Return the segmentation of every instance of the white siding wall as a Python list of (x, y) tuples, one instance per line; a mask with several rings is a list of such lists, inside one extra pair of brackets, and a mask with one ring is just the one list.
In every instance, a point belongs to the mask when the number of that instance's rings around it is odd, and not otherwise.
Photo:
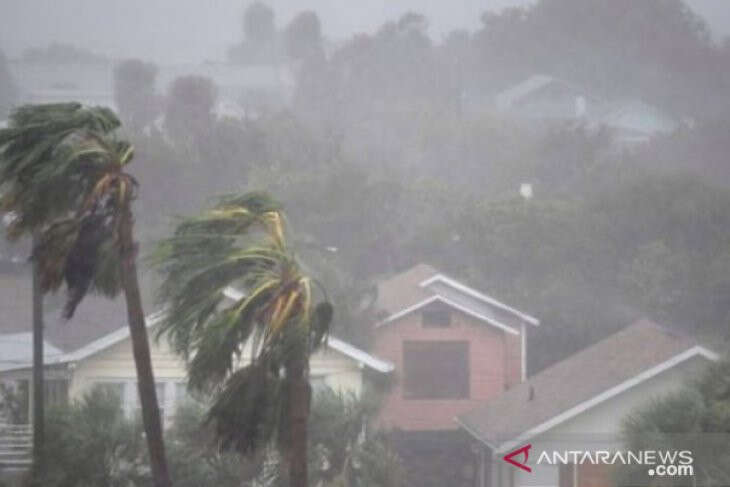
[[(72, 369), (69, 391), (69, 398), (78, 398), (93, 385), (100, 382), (125, 383), (125, 399), (131, 404), (136, 396), (136, 371), (132, 351), (131, 342), (128, 338), (98, 353), (76, 363)], [(314, 354), (310, 361), (310, 374), (335, 390), (359, 394), (362, 389), (362, 370), (358, 363), (338, 352), (328, 349), (323, 349)], [(179, 393), (175, 391), (175, 384), (186, 382), (186, 371), (183, 363), (170, 349), (164, 339), (157, 343), (152, 339), (150, 345), (153, 368), (156, 382), (164, 384), (165, 397), (160, 399), (160, 405), (166, 408), (166, 412), (172, 412)]]

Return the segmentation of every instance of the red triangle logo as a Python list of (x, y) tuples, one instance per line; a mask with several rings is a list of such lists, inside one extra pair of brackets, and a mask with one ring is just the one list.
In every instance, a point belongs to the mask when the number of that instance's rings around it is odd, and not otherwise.
[[(528, 472), (532, 471), (530, 467), (526, 464), (528, 460), (529, 456), (529, 451), (532, 445), (528, 444), (507, 454), (503, 458), (504, 460), (512, 465), (524, 470)], [(516, 459), (512, 458), (519, 455), (525, 455), (522, 461), (514, 460)]]

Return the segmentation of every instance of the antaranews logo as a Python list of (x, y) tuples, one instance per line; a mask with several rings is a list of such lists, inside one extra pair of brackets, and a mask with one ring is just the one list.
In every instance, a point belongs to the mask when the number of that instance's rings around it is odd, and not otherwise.
[[(527, 464), (529, 457), (529, 451), (533, 445), (528, 444), (524, 446), (512, 451), (503, 457), (504, 460), (512, 465), (524, 470), (531, 473), (532, 469)], [(519, 455), (524, 455), (523, 462), (519, 462), (513, 458)]]
[[(674, 477), (694, 476), (694, 460), (691, 450), (643, 450), (639, 451), (577, 450), (565, 450), (563, 451), (542, 451), (535, 463), (539, 465), (581, 465), (585, 464), (598, 465), (641, 465), (647, 467), (648, 476)], [(528, 464), (530, 450), (533, 445), (527, 444), (508, 453), (503, 457), (504, 461), (513, 466), (528, 472), (532, 472), (532, 468)]]

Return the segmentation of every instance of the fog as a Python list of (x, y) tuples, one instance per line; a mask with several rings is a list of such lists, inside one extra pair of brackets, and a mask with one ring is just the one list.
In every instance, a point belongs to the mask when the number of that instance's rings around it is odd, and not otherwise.
[[(562, 449), (679, 450), (689, 433), (698, 487), (730, 485), (728, 469), (730, 353), (730, 0), (207, 0), (0, 0), (0, 299), (0, 485), (30, 473), (36, 486), (169, 485), (164, 449), (177, 487), (306, 487), (483, 487), (612, 485), (609, 473), (623, 485), (658, 485), (657, 471), (536, 464)], [(48, 457), (33, 456), (30, 437), (40, 444), (37, 406), (49, 404)]]
[[(11, 56), (18, 56), (23, 49), (58, 42), (79, 45), (115, 58), (136, 57), (157, 61), (198, 62), (206, 59), (219, 60), (224, 57), (225, 48), (239, 37), (241, 23), (240, 19), (245, 3), (238, 0), (216, 0), (213, 4), (195, 0), (130, 0), (122, 2), (111, 0), (69, 0), (61, 2), (50, 0), (4, 0), (0, 5), (0, 46)], [(276, 11), (279, 27), (288, 23), (296, 12), (304, 8), (316, 10), (321, 17), (324, 35), (333, 40), (340, 40), (358, 32), (371, 32), (387, 20), (396, 18), (409, 10), (424, 14), (429, 19), (431, 35), (437, 40), (453, 29), (476, 29), (480, 23), (479, 18), (482, 12), (529, 4), (531, 0), (467, 0), (456, 2), (437, 0), (379, 0), (368, 2), (333, 0), (314, 0), (307, 2), (275, 0), (268, 2)], [(730, 34), (730, 14), (724, 0), (691, 0), (687, 3), (707, 20), (718, 39)]]
[[(10, 55), (17, 55), (25, 48), (56, 42), (64, 42), (88, 47), (113, 57), (142, 57), (157, 61), (196, 62), (206, 59), (222, 59), (227, 45), (236, 40), (241, 28), (240, 20), (245, 3), (237, 0), (216, 0), (213, 4), (194, 0), (165, 0), (150, 2), (144, 0), (114, 1), (71, 0), (63, 2), (48, 0), (5, 0), (0, 7), (0, 43)], [(370, 32), (389, 19), (396, 18), (410, 10), (422, 12), (431, 19), (431, 33), (437, 37), (456, 28), (476, 28), (480, 13), (486, 9), (499, 9), (505, 6), (524, 4), (525, 0), (493, 0), (489, 2), (467, 1), (455, 8), (439, 0), (417, 1), (413, 0), (362, 2), (346, 2), (334, 0), (315, 0), (306, 4), (296, 1), (276, 0), (268, 3), (276, 10), (279, 27), (288, 23), (296, 12), (305, 8), (317, 10), (322, 20), (324, 34), (335, 41), (357, 32)]]

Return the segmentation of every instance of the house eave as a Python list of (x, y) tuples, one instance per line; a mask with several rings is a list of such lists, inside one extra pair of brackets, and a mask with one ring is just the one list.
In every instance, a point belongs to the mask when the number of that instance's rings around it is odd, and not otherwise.
[(487, 323), (508, 333), (518, 336), (520, 332), (492, 318), (483, 315), (477, 312), (455, 302), (443, 296), (436, 294), (402, 310), (391, 315), (382, 321), (376, 324), (376, 328), (386, 325), (393, 322), (434, 302), (440, 302), (456, 309), (468, 315)]
[(524, 321), (534, 326), (539, 326), (540, 321), (536, 318), (520, 311), (492, 297), (478, 291), (458, 281), (443, 274), (437, 274), (419, 283), (419, 286), (423, 288), (427, 287), (435, 282), (441, 282), (463, 293), (511, 314)]

